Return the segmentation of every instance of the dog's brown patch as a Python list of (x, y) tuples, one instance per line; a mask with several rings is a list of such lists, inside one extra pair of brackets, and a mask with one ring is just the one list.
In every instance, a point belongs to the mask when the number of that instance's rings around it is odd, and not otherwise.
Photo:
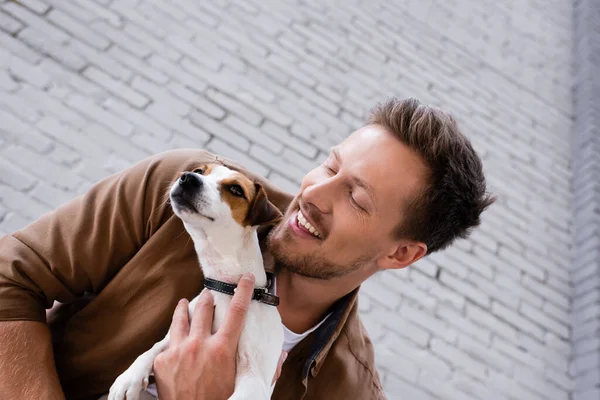
[(203, 175), (207, 175), (211, 173), (214, 168), (218, 166), (217, 164), (213, 163), (205, 163), (207, 164), (202, 164), (195, 168), (194, 171), (202, 170), (203, 172), (200, 174)]
[[(257, 193), (254, 183), (244, 175), (239, 173), (237, 173), (232, 176), (222, 180), (219, 189), (223, 200), (228, 203), (235, 221), (242, 226), (248, 226), (247, 216), (249, 212), (254, 199)], [(241, 197), (235, 195), (232, 191), (232, 186), (239, 186), (242, 190), (244, 195)]]

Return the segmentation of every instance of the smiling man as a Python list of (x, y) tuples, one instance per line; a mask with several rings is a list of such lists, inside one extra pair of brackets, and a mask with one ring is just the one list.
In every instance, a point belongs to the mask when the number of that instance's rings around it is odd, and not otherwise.
[[(295, 198), (256, 176), (266, 189), (270, 200), (286, 214), (279, 224), (259, 229), (266, 269), (275, 273), (274, 291), (280, 298), (279, 308), (285, 334), (284, 350), (288, 351), (272, 399), (379, 399), (384, 397), (374, 364), (373, 348), (358, 316), (357, 294), (361, 283), (377, 272), (406, 267), (428, 254), (445, 248), (458, 238), (465, 238), (480, 222), (480, 215), (494, 200), (488, 195), (479, 157), (448, 114), (413, 100), (391, 99), (375, 107), (367, 124), (333, 149), (328, 159), (307, 174)], [(178, 150), (156, 155), (95, 185), (90, 191), (20, 231), (0, 239), (0, 339), (0, 392), (14, 394), (14, 398), (61, 398), (63, 390), (72, 399), (98, 398), (131, 362), (165, 334), (179, 298), (193, 298), (201, 290), (203, 279), (192, 247), (181, 224), (164, 201), (167, 189), (182, 171), (191, 171), (206, 162), (222, 162), (234, 168), (242, 168), (200, 150)], [(211, 384), (224, 385), (210, 368), (211, 357), (203, 357), (210, 375), (184, 365), (198, 365), (200, 359), (183, 347), (174, 346), (162, 358), (156, 370), (159, 393), (207, 393)], [(66, 313), (53, 313), (48, 322), (52, 332), (52, 347), (43, 311), (55, 300), (70, 304)], [(94, 300), (78, 305), (87, 292)], [(202, 309), (213, 310), (207, 298)], [(219, 349), (215, 354), (232, 354)], [(172, 322), (181, 326), (181, 317)], [(192, 342), (199, 338), (188, 333)], [(171, 377), (168, 371), (180, 371)]]

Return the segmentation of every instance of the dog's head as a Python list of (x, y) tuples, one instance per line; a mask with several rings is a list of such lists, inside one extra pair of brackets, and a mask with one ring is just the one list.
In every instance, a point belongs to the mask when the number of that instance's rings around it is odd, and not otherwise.
[(283, 216), (279, 209), (268, 200), (265, 191), (261, 185), (253, 181), (243, 174), (216, 163), (211, 163), (200, 166), (192, 172), (184, 172), (172, 186), (169, 194), (174, 212), (178, 217), (182, 219), (187, 228), (200, 229), (208, 234), (212, 230), (221, 230), (225, 228), (232, 234), (232, 229), (241, 229), (245, 232), (249, 228), (255, 228), (261, 225), (274, 222)]

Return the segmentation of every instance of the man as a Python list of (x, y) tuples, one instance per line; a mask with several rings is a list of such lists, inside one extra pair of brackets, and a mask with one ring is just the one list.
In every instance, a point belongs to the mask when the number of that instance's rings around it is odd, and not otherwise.
[[(381, 270), (404, 268), (430, 253), (446, 248), (457, 238), (464, 238), (480, 221), (480, 214), (494, 201), (487, 193), (480, 160), (449, 114), (414, 101), (392, 99), (374, 108), (368, 123), (332, 150), (328, 159), (305, 176), (298, 194), (293, 198), (261, 179), (269, 197), (285, 214), (278, 226), (260, 229), (266, 269), (276, 271), (276, 291), (280, 299), (280, 311), (290, 350), (274, 390), (273, 399), (376, 399), (384, 397), (374, 364), (372, 345), (358, 317), (357, 296), (359, 284)], [(169, 186), (182, 171), (192, 170), (215, 156), (196, 150), (179, 150), (156, 155), (95, 185), (86, 195), (79, 197), (17, 233), (0, 239), (0, 348), (0, 393), (11, 393), (14, 398), (54, 398), (91, 399), (107, 391), (114, 378), (140, 354), (165, 335), (178, 299), (194, 297), (201, 289), (203, 280), (190, 239), (164, 199)], [(210, 360), (195, 353), (199, 366), (190, 372), (189, 347), (176, 343), (156, 364), (159, 394), (192, 393), (190, 379), (178, 380), (168, 372), (185, 370), (209, 388), (218, 377), (210, 369)], [(55, 300), (70, 304), (90, 292), (95, 298), (66, 319), (55, 316), (48, 322), (52, 331), (53, 347), (43, 312)], [(234, 343), (227, 348), (204, 346), (224, 365)], [(201, 335), (193, 335), (196, 350), (206, 344)], [(182, 327), (180, 307), (172, 324)], [(207, 297), (198, 318), (210, 310)], [(183, 332), (180, 342), (191, 343)]]

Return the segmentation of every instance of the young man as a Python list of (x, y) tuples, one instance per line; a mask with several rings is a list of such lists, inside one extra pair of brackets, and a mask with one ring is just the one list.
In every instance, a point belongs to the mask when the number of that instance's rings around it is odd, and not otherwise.
[[(480, 215), (494, 200), (488, 196), (480, 159), (448, 114), (415, 101), (392, 99), (374, 108), (368, 123), (333, 149), (328, 159), (305, 176), (298, 194), (293, 198), (261, 179), (270, 199), (286, 214), (276, 227), (260, 229), (266, 269), (277, 271), (276, 288), (289, 351), (272, 399), (378, 399), (384, 397), (374, 364), (372, 345), (358, 317), (357, 296), (359, 284), (381, 270), (403, 268), (431, 253), (445, 248), (457, 238), (464, 238), (480, 221)], [(216, 156), (197, 150), (178, 150), (156, 155), (95, 185), (90, 191), (16, 233), (0, 239), (0, 361), (0, 393), (11, 394), (6, 398), (46, 398), (92, 399), (106, 392), (118, 374), (167, 332), (178, 299), (194, 297), (201, 289), (203, 280), (190, 239), (164, 199), (170, 185), (182, 171), (192, 170)], [(221, 393), (230, 374), (215, 374), (210, 362), (220, 366), (230, 365), (235, 342), (220, 340), (217, 347), (205, 345), (210, 338), (191, 333), (179, 309), (173, 321), (180, 338), (156, 364), (159, 393), (169, 399), (177, 393)], [(89, 292), (95, 298), (66, 319), (55, 316), (49, 319), (52, 341), (43, 311), (55, 301), (73, 303)], [(205, 298), (197, 318), (210, 314), (210, 297)], [(243, 306), (236, 316), (243, 320)], [(191, 379), (176, 379), (187, 373)], [(191, 347), (205, 351), (187, 352)]]

